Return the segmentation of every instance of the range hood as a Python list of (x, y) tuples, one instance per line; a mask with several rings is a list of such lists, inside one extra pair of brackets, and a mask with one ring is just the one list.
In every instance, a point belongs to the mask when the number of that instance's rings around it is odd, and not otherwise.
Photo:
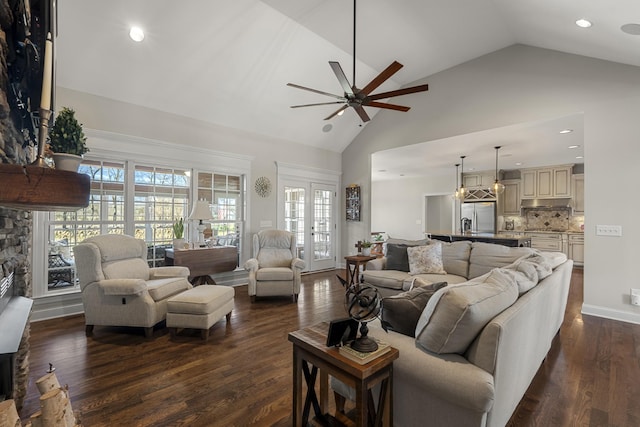
[(521, 199), (521, 208), (525, 209), (528, 208), (549, 209), (553, 208), (562, 209), (572, 208), (572, 198), (556, 198), (552, 199)]

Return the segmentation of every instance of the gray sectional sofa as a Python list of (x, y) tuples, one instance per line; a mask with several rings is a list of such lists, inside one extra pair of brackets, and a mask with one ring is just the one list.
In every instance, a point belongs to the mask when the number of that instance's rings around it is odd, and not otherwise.
[[(420, 315), (413, 337), (392, 331), (385, 332), (377, 321), (369, 323), (369, 335), (389, 343), (400, 350), (400, 357), (394, 364), (394, 427), (424, 426), (504, 426), (510, 418), (547, 354), (564, 318), (573, 264), (563, 254), (539, 252), (528, 248), (512, 248), (486, 243), (454, 242), (442, 244), (442, 258), (446, 274), (425, 274), (414, 276), (402, 271), (384, 269), (388, 259), (382, 258), (369, 263), (363, 275), (364, 281), (377, 287), (382, 295), (401, 295), (393, 298), (404, 298), (411, 286), (424, 287), (433, 282), (447, 281), (449, 285), (434, 291)], [(348, 396), (353, 393), (332, 380), (332, 385), (338, 393)]]

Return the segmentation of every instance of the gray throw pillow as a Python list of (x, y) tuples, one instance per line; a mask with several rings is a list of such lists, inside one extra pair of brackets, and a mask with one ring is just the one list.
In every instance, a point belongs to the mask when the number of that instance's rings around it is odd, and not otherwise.
[(404, 244), (387, 244), (386, 265), (385, 270), (394, 270), (398, 271), (409, 272), (409, 263), (407, 249), (408, 245)]
[(382, 298), (382, 320), (387, 327), (392, 330), (411, 337), (414, 337), (417, 323), (427, 303), (433, 294), (439, 289), (447, 286), (447, 282), (438, 282), (419, 287), (415, 287), (408, 291), (389, 297)]

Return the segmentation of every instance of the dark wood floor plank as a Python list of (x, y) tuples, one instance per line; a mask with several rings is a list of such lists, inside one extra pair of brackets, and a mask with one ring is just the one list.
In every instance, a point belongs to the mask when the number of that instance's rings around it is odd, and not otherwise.
[[(292, 353), (287, 337), (289, 332), (323, 321), (344, 317), (343, 290), (332, 272), (305, 275), (298, 303), (293, 303), (291, 298), (264, 298), (250, 304), (246, 286), (236, 287), (236, 305), (229, 323), (223, 319), (212, 328), (207, 343), (201, 340), (197, 331), (183, 330), (173, 340), (164, 327), (155, 328), (153, 340), (146, 340), (142, 329), (96, 327), (92, 338), (85, 337), (82, 315), (32, 323), (31, 372), (28, 394), (21, 415), (24, 421), (39, 408), (35, 380), (44, 374), (50, 362), (57, 368), (56, 373), (61, 383), (69, 385), (74, 409), (87, 427), (118, 426), (290, 426), (292, 401)], [(577, 268), (573, 274), (569, 300), (563, 325), (548, 355), (508, 424), (514, 426), (640, 426), (640, 326), (581, 315), (583, 272)]]

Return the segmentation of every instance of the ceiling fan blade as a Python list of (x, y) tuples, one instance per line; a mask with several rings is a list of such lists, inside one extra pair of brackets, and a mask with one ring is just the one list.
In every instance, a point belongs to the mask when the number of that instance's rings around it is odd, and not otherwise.
[(360, 117), (363, 122), (367, 122), (370, 121), (370, 117), (369, 117), (364, 109), (361, 105), (358, 105), (353, 107), (357, 113)]
[(349, 95), (353, 95), (353, 91), (339, 63), (334, 61), (329, 61), (329, 63), (345, 93), (345, 94)]
[(341, 112), (348, 108), (348, 104), (346, 104), (341, 107), (341, 108), (337, 110), (333, 113), (325, 118), (324, 120), (329, 120), (337, 115)]
[(423, 85), (422, 85), (401, 89), (368, 96), (370, 100), (375, 100), (388, 98), (398, 96), (419, 92), (426, 91), (428, 90), (428, 83)]
[(290, 108), (297, 108), (314, 106), (329, 105), (339, 104), (343, 104), (345, 102), (341, 101), (332, 101), (334, 102), (316, 103), (310, 104), (298, 105), (290, 106)]
[(360, 91), (366, 95), (367, 95), (378, 87), (404, 66), (395, 60), (391, 65), (390, 65), (377, 76), (368, 84)]
[(406, 112), (411, 108), (409, 107), (386, 103), (376, 102), (378, 101), (374, 101), (367, 104), (366, 103), (367, 106), (394, 110)]
[(343, 100), (347, 99), (342, 96), (333, 94), (306, 87), (291, 83), (287, 83), (287, 86), (289, 86), (300, 89), (312, 92), (319, 94), (328, 96)]

